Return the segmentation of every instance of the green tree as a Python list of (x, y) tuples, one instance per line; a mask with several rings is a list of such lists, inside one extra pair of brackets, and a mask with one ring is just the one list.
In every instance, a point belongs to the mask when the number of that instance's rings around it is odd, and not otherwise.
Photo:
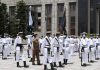
[(16, 14), (17, 19), (21, 20), (19, 22), (19, 31), (27, 32), (26, 31), (27, 27), (27, 23), (26, 25), (27, 21), (26, 8), (26, 3), (22, 0), (18, 2), (17, 3), (16, 7), (17, 5), (17, 16)]
[(7, 30), (5, 28), (7, 24), (7, 22), (6, 19), (7, 21), (6, 15), (7, 17), (7, 8), (6, 4), (0, 2), (0, 35), (4, 36), (4, 32)]

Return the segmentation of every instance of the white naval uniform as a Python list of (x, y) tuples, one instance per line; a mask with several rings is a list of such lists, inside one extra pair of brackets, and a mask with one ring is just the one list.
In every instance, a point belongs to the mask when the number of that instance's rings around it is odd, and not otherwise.
[(80, 59), (81, 55), (82, 43), (81, 42), (82, 38), (80, 38), (79, 41), (79, 57)]
[(64, 59), (69, 59), (70, 53), (70, 47), (69, 46), (70, 42), (69, 38), (66, 37), (64, 41)]
[(8, 37), (7, 39), (8, 47), (8, 55), (11, 53), (12, 49), (12, 38)]
[(96, 38), (96, 58), (100, 58), (100, 38)]
[[(22, 39), (20, 36), (17, 36), (17, 39), (16, 37), (14, 45), (16, 48), (16, 62), (19, 62), (21, 57), (21, 60), (25, 61), (25, 58), (23, 52), (24, 51), (21, 51), (19, 44), (22, 44)], [(23, 48), (21, 49), (23, 50)], [(22, 46), (23, 46), (24, 45), (22, 45)]]
[(88, 56), (89, 50), (88, 43), (88, 39), (86, 38), (84, 39), (83, 37), (81, 40), (81, 46), (84, 47), (85, 47), (83, 52), (80, 53), (82, 53), (81, 57), (82, 55), (82, 64), (87, 64), (88, 62)]
[(3, 38), (3, 49), (2, 47), (3, 53), (3, 58), (7, 58), (8, 52), (8, 47), (7, 38)]
[(75, 38), (74, 41), (75, 46), (74, 49), (75, 52), (78, 52), (79, 44), (79, 39), (77, 38)]
[(0, 54), (2, 52), (3, 42), (2, 43), (2, 38), (0, 38)]
[[(43, 63), (44, 65), (47, 65), (47, 59), (49, 61), (49, 63), (52, 63), (52, 58), (51, 58), (51, 50), (50, 53), (48, 53), (48, 48), (51, 48), (51, 43), (49, 37), (46, 36), (45, 38), (43, 38), (42, 46), (41, 47), (43, 47), (44, 53), (43, 54), (44, 56), (43, 56)], [(46, 40), (46, 39), (48, 39)], [(47, 40), (49, 40), (47, 41)], [(49, 41), (49, 42), (48, 42)]]
[(60, 52), (62, 52), (63, 48), (63, 46), (64, 36), (62, 35), (60, 36), (59, 37), (59, 42), (60, 48)]
[[(94, 39), (89, 39), (89, 61), (94, 61), (95, 59), (95, 39), (93, 38)], [(92, 45), (93, 47), (90, 49), (90, 48)]]
[(70, 55), (73, 55), (74, 53), (74, 46), (75, 48), (74, 39), (72, 38), (70, 38), (70, 46), (69, 44), (70, 48)]
[(40, 48), (40, 53), (42, 56), (43, 52), (43, 47), (42, 46), (43, 38), (40, 38), (39, 41), (40, 46), (39, 44)]
[[(60, 56), (61, 58), (60, 54), (60, 50), (59, 43), (59, 39), (55, 36), (52, 40), (51, 45), (52, 43), (54, 57), (53, 59), (54, 61), (52, 62), (61, 62), (61, 60)], [(58, 49), (57, 50), (57, 48), (58, 48)]]
[(33, 39), (32, 35), (28, 35), (26, 36), (27, 38), (27, 44), (29, 53), (29, 57), (32, 58), (32, 42), (34, 38)]

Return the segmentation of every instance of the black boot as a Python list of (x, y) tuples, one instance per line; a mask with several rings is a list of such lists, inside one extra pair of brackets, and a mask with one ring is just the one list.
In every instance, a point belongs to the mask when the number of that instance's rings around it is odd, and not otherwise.
[(54, 67), (57, 67), (56, 62), (54, 62)]
[(17, 62), (17, 67), (19, 67), (20, 69), (21, 65), (20, 67), (19, 62)]
[(24, 63), (24, 67), (27, 68), (30, 66), (26, 65), (26, 61), (22, 62)]
[(99, 60), (99, 58), (96, 58), (96, 60)]
[(59, 63), (59, 67), (64, 67), (61, 63), (60, 61)]
[(67, 65), (67, 63), (68, 59), (65, 59), (65, 65)]
[(51, 69), (52, 70), (56, 70), (53, 65), (54, 64), (50, 63)]
[(62, 60), (65, 62), (62, 64), (66, 64), (66, 59)]
[(31, 58), (29, 62), (32, 62), (32, 58)]
[(44, 70), (48, 70), (47, 67), (47, 65), (44, 65)]
[(84, 63), (80, 66), (84, 66), (85, 68), (86, 64)]

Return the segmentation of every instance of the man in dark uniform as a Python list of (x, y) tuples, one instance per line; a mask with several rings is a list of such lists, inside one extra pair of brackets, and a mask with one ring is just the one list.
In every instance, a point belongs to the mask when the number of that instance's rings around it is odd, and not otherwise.
[(37, 38), (37, 34), (34, 34), (33, 47), (33, 52), (32, 56), (33, 54), (32, 58), (33, 57), (32, 61), (32, 65), (35, 65), (35, 56), (37, 59), (37, 65), (41, 65), (40, 62), (39, 51), (40, 53), (39, 43), (39, 39)]

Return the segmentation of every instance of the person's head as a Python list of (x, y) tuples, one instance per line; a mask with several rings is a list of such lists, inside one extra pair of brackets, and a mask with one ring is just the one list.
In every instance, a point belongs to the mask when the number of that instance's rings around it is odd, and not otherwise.
[(48, 31), (46, 34), (46, 36), (50, 37), (51, 36), (51, 32)]
[(41, 40), (43, 37), (44, 36), (41, 36)]
[(19, 32), (18, 35), (18, 36), (23, 37), (23, 32)]
[(60, 33), (58, 31), (56, 34), (56, 37), (59, 37), (60, 35)]
[(34, 38), (37, 38), (38, 36), (38, 32), (34, 32), (33, 34)]
[(37, 34), (34, 34), (34, 38), (37, 38)]
[(90, 38), (93, 39), (94, 37), (94, 35), (92, 34), (90, 34)]
[(84, 32), (82, 34), (83, 39), (84, 38), (86, 38), (86, 34), (88, 33)]
[(96, 34), (95, 38), (99, 38), (99, 34)]

